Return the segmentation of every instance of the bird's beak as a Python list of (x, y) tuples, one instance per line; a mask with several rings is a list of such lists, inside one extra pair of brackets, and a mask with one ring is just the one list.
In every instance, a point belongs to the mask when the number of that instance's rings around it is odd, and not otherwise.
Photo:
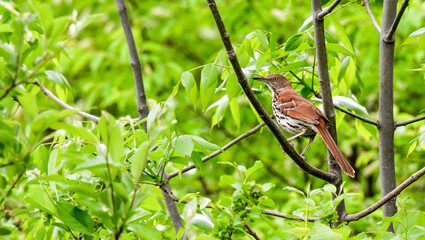
[(253, 77), (252, 79), (261, 81), (265, 81), (267, 79), (263, 77)]

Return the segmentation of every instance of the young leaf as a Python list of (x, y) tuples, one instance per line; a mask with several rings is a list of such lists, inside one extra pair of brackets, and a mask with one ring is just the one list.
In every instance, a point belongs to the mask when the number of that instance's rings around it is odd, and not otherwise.
[(139, 179), (139, 178), (145, 167), (147, 160), (148, 153), (149, 147), (149, 142), (143, 142), (136, 151), (131, 160), (131, 172), (134, 179)]
[(196, 214), (190, 221), (191, 224), (203, 230), (207, 231), (211, 231), (214, 227), (214, 225), (210, 218), (208, 216), (201, 214)]
[(200, 96), (202, 103), (203, 108), (204, 110), (207, 106), (211, 98), (215, 91), (216, 85), (217, 84), (218, 72), (217, 67), (213, 64), (211, 63), (206, 65), (203, 69), (201, 73), (201, 79)]
[(194, 106), (196, 106), (197, 94), (197, 88), (194, 76), (193, 75), (191, 72), (185, 71), (181, 76), (181, 80), (182, 84), (185, 88), (190, 100)]
[(263, 163), (260, 161), (256, 161), (254, 165), (254, 166), (251, 167), (247, 169), (246, 173), (245, 174), (246, 179), (248, 179), (250, 175), (251, 175), (262, 168), (263, 167)]
[(237, 131), (238, 129), (239, 131), (241, 122), (240, 118), (240, 115), (239, 104), (236, 98), (233, 98), (230, 102), (230, 108), (232, 115), (234, 121), (237, 127)]
[(285, 51), (291, 51), (295, 50), (300, 46), (302, 42), (303, 34), (298, 34), (291, 36), (287, 41), (285, 47)]
[(66, 202), (60, 202), (57, 204), (58, 210), (58, 215), (62, 222), (72, 229), (78, 232), (80, 232), (86, 234), (92, 234), (94, 229), (94, 226), (93, 221), (89, 214), (73, 205)]
[(215, 144), (209, 142), (202, 138), (198, 136), (192, 135), (186, 135), (189, 136), (201, 146), (204, 150), (208, 150), (212, 151), (220, 149), (220, 147)]
[(177, 152), (184, 155), (191, 156), (192, 152), (194, 149), (194, 144), (192, 139), (191, 136), (187, 135), (182, 135), (178, 137), (175, 142), (175, 148)]
[(25, 201), (29, 203), (33, 208), (37, 208), (43, 211), (52, 215), (57, 216), (57, 209), (53, 202), (51, 200), (49, 196), (43, 191), (37, 190), (30, 193), (25, 197)]

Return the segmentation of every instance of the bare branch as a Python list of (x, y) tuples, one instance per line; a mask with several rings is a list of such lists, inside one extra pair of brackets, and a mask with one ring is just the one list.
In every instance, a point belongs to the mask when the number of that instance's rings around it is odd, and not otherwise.
[[(213, 158), (222, 153), (238, 142), (247, 137), (255, 133), (262, 127), (266, 124), (263, 122), (258, 125), (252, 129), (248, 131), (231, 141), (220, 149), (201, 159), (204, 163), (205, 162)], [(195, 164), (191, 164), (188, 166), (183, 168), (182, 173), (184, 173), (190, 170), (195, 168)], [(179, 173), (179, 171), (176, 171), (169, 174), (170, 179), (177, 176)]]
[(425, 167), (418, 171), (413, 174), (406, 180), (393, 190), (383, 197), (378, 201), (364, 210), (357, 213), (353, 214), (346, 215), (343, 221), (348, 222), (352, 221), (356, 221), (370, 214), (375, 211), (383, 205), (397, 196), (405, 189), (425, 174)]
[(261, 240), (253, 229), (245, 222), (244, 226), (247, 230), (250, 235), (254, 237), (254, 239), (259, 240)]
[(380, 29), (379, 25), (376, 20), (370, 8), (369, 1), (370, 0), (364, 0), (365, 6), (368, 14), (372, 22), (372, 24), (378, 32), (380, 35), (381, 31), (381, 27)]
[(342, 0), (335, 0), (331, 5), (325, 8), (316, 15), (316, 18), (319, 20), (323, 20), (324, 17), (332, 12), (335, 8), (341, 1)]
[[(143, 119), (147, 117), (149, 113), (149, 109), (147, 103), (146, 96), (144, 88), (141, 68), (141, 64), (139, 59), (138, 54), (133, 35), (124, 0), (116, 0), (117, 9), (120, 17), (129, 50), (132, 70), (134, 78), (136, 89), (137, 98), (138, 106), (139, 120)], [(146, 132), (146, 122), (143, 122), (142, 124)]]
[(64, 102), (57, 97), (45, 87), (42, 83), (37, 80), (33, 83), (36, 85), (40, 88), (43, 93), (54, 101), (61, 106), (66, 109), (72, 110), (76, 110), (78, 111), (77, 114), (81, 116), (91, 120), (95, 122), (97, 122), (101, 119), (99, 117), (89, 114), (85, 112), (80, 111)]
[(349, 111), (341, 107), (334, 104), (334, 108), (335, 108), (342, 112), (346, 113), (346, 114), (358, 119), (362, 121), (373, 125), (377, 126), (380, 124), (376, 121), (374, 121), (369, 119), (356, 114)]
[(403, 14), (409, 4), (409, 0), (404, 0), (402, 3), (398, 13), (397, 14), (395, 19), (394, 20), (394, 21), (386, 35), (385, 35), (383, 40), (386, 42), (391, 42), (395, 41), (394, 35)]
[(256, 110), (259, 116), (265, 123), (272, 132), (280, 144), (291, 159), (306, 172), (312, 175), (329, 182), (334, 183), (338, 181), (338, 179), (335, 174), (323, 171), (308, 164), (292, 147), (283, 135), (279, 128), (268, 115), (264, 108), (254, 94), (246, 78), (238, 61), (236, 53), (234, 50), (229, 36), (214, 0), (207, 0), (208, 4), (213, 15), (223, 43), (227, 52), (227, 56), (233, 67), (239, 83), (248, 99)]
[(415, 118), (410, 120), (397, 123), (396, 122), (396, 127), (404, 126), (412, 123), (420, 121), (425, 120), (425, 116), (423, 116), (421, 117)]

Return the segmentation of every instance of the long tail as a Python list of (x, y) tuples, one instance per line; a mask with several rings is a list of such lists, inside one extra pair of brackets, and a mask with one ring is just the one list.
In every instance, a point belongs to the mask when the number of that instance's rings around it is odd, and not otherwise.
[(318, 132), (324, 141), (327, 147), (330, 151), (337, 161), (337, 162), (342, 169), (344, 173), (353, 178), (354, 178), (355, 174), (355, 172), (351, 165), (349, 164), (333, 139), (326, 127), (321, 125), (326, 125), (322, 123), (318, 125), (316, 125), (316, 128)]

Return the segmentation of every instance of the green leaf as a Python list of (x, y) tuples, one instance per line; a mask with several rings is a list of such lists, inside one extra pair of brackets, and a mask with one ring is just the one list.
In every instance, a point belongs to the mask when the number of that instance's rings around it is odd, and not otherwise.
[(149, 149), (149, 142), (143, 142), (136, 151), (132, 158), (131, 159), (131, 171), (133, 178), (137, 180), (141, 175), (145, 167), (147, 160), (148, 153)]
[(80, 137), (85, 140), (91, 143), (95, 143), (99, 142), (97, 138), (93, 133), (88, 131), (85, 127), (78, 127), (70, 125), (64, 122), (56, 122), (52, 124), (49, 127), (56, 130), (58, 129), (62, 129), (67, 131), (68, 133), (73, 134)]
[(287, 186), (282, 189), (297, 193), (304, 196), (305, 197), (304, 191), (303, 193), (301, 190), (300, 190), (293, 187)]
[(290, 37), (287, 41), (285, 47), (285, 51), (291, 51), (295, 50), (300, 46), (302, 42), (303, 34), (297, 34), (295, 35)]
[(291, 71), (298, 70), (301, 68), (303, 68), (309, 66), (307, 62), (304, 60), (302, 61), (301, 61), (289, 63), (278, 70), (282, 72), (287, 72)]
[(323, 188), (324, 191), (331, 193), (336, 193), (336, 189), (337, 190), (335, 186), (331, 184), (326, 184)]
[(31, 207), (40, 209), (42, 211), (48, 213), (52, 215), (57, 216), (57, 209), (55, 205), (50, 198), (44, 191), (37, 190), (30, 193), (25, 197), (25, 201), (29, 203)]
[(260, 30), (256, 30), (255, 33), (257, 38), (261, 44), (263, 48), (268, 49), (268, 44), (269, 46), (267, 39), (267, 37), (264, 32)]
[(216, 66), (211, 63), (206, 65), (203, 69), (201, 73), (201, 79), (200, 96), (202, 103), (203, 108), (204, 110), (207, 106), (215, 91), (218, 75), (218, 70)]
[(334, 25), (336, 32), (337, 33), (339, 38), (346, 48), (352, 52), (354, 52), (354, 49), (347, 33), (344, 28), (340, 22), (336, 20), (332, 20), (332, 24)]
[(414, 140), (412, 144), (410, 146), (408, 150), (407, 156), (405, 157), (408, 157), (415, 149), (417, 145), (418, 141), (416, 140)]
[(343, 54), (347, 56), (353, 57), (354, 58), (356, 57), (355, 53), (354, 53), (348, 49), (343, 46), (340, 45), (335, 43), (327, 43), (326, 46), (327, 49), (334, 52)]
[(205, 215), (200, 214), (196, 214), (190, 221), (191, 224), (203, 230), (207, 231), (211, 231), (214, 227), (214, 225), (211, 219)]
[(192, 152), (194, 149), (194, 144), (191, 136), (187, 135), (182, 135), (178, 137), (177, 138), (175, 142), (175, 148), (177, 152), (184, 155), (191, 156)]
[(200, 145), (203, 149), (200, 150), (204, 150), (211, 151), (219, 150), (221, 148), (215, 144), (209, 142), (202, 138), (198, 136), (192, 135), (188, 135), (186, 136), (190, 136), (194, 141)]
[(58, 214), (61, 221), (72, 229), (78, 232), (80, 232), (86, 234), (91, 234), (93, 233), (94, 227), (93, 221), (89, 214), (73, 205), (65, 202), (59, 202), (57, 206), (58, 208)]
[(260, 161), (256, 161), (254, 165), (254, 166), (251, 167), (247, 169), (247, 172), (246, 170), (245, 175), (246, 179), (247, 179), (254, 173), (261, 169), (262, 169), (263, 165), (264, 164)]
[(293, 234), (299, 238), (300, 239), (304, 239), (304, 238), (307, 234), (309, 231), (309, 229), (305, 227), (294, 227), (287, 231), (292, 234)]
[(127, 229), (131, 231), (132, 232), (137, 233), (135, 234), (144, 239), (156, 240), (161, 239), (162, 239), (161, 235), (158, 230), (156, 230), (153, 226), (140, 222), (132, 222), (128, 224)]
[(260, 200), (259, 205), (262, 207), (272, 209), (275, 207), (275, 202), (271, 199), (265, 196), (261, 197)]
[(230, 108), (232, 115), (234, 121), (237, 127), (237, 130), (241, 129), (240, 128), (241, 122), (240, 115), (239, 104), (236, 98), (233, 98), (230, 102)]
[(50, 80), (55, 83), (61, 86), (62, 87), (67, 87), (69, 89), (71, 88), (68, 82), (64, 76), (60, 73), (59, 73), (55, 71), (47, 70), (45, 71), (46, 77), (49, 81)]
[(333, 99), (334, 104), (351, 110), (356, 110), (354, 111), (359, 112), (367, 116), (369, 116), (366, 108), (361, 105), (350, 98), (342, 96), (335, 96), (331, 99)]
[(334, 232), (330, 227), (320, 223), (315, 223), (313, 227), (309, 232), (308, 235), (311, 238), (309, 239), (322, 240), (339, 240), (344, 239), (342, 234)]
[(234, 72), (233, 72), (227, 76), (226, 83), (226, 92), (228, 96), (229, 100), (231, 100), (236, 96), (237, 96), (241, 89), (241, 88), (237, 80), (236, 76)]
[(182, 84), (185, 88), (190, 100), (194, 106), (195, 106), (197, 98), (197, 88), (195, 79), (192, 73), (187, 71), (185, 71), (181, 76), (181, 80)]
[(0, 24), (0, 32), (13, 32), (14, 30), (10, 24)]
[(211, 199), (204, 197), (202, 197), (199, 201), (199, 206), (200, 210), (204, 209), (211, 201)]
[(200, 170), (202, 175), (204, 175), (205, 170), (204, 167), (204, 162), (202, 160), (202, 155), (198, 152), (192, 152), (192, 153), (191, 157), (192, 161), (196, 167), (196, 168)]

